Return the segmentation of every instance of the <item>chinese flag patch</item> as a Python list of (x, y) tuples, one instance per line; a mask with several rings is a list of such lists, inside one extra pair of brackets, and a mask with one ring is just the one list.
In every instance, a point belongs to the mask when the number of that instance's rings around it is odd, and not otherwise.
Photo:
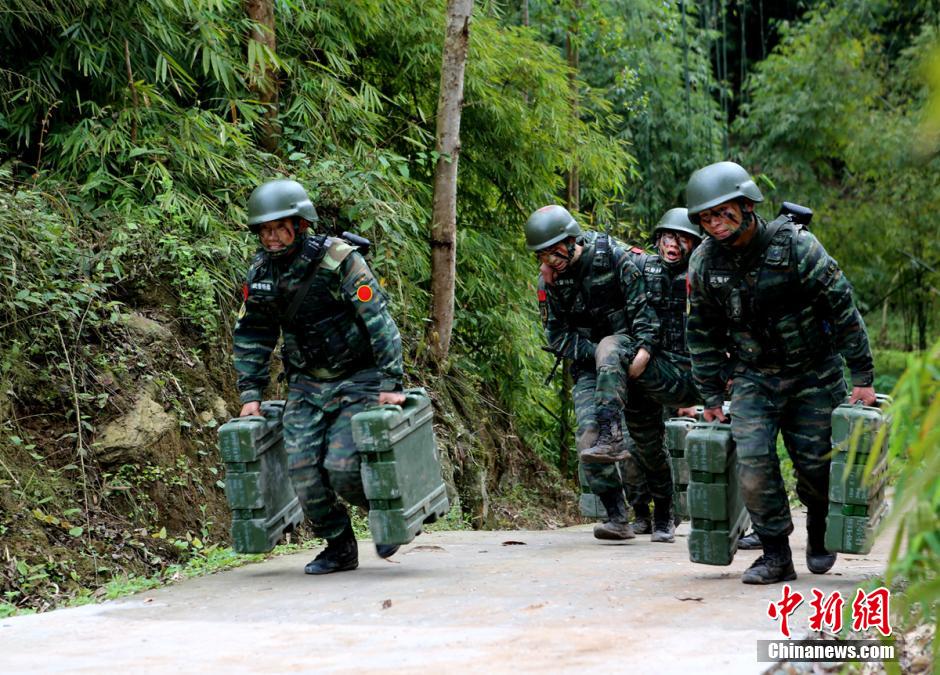
[(540, 288), (537, 292), (538, 301), (541, 302), (545, 302), (547, 298), (547, 295), (545, 290)]
[(369, 285), (362, 285), (357, 288), (356, 294), (358, 299), (363, 302), (367, 302), (371, 300), (373, 296), (373, 291)]

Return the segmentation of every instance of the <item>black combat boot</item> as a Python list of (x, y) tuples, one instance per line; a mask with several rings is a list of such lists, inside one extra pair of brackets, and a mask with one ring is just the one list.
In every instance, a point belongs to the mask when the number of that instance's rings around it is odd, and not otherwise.
[(792, 561), (792, 556), (788, 541), (788, 534), (775, 537), (760, 536), (763, 548), (763, 554), (742, 574), (742, 582), (746, 584), (758, 584), (763, 585), (793, 580), (797, 578)]
[(635, 538), (635, 534), (627, 518), (626, 503), (622, 491), (618, 489), (605, 492), (599, 495), (607, 513), (608, 518), (607, 522), (595, 524), (593, 531), (595, 538), (606, 540), (625, 540)]
[(327, 547), (317, 555), (315, 559), (306, 565), (304, 570), (306, 574), (318, 575), (342, 571), (355, 570), (358, 566), (358, 546), (351, 525), (349, 523), (341, 534), (335, 538), (327, 539)]
[(580, 451), (579, 455), (581, 462), (592, 463), (613, 463), (623, 460), (630, 454), (624, 443), (621, 427), (621, 417), (619, 411), (613, 411), (605, 409), (599, 409), (597, 413), (599, 432), (597, 440), (594, 446)]
[(382, 559), (386, 559), (390, 557), (396, 553), (399, 549), (401, 545), (376, 544), (375, 547), (377, 555)]
[(654, 498), (653, 523), (653, 530), (651, 536), (651, 542), (670, 543), (674, 542), (675, 525), (673, 521), (672, 502), (672, 497), (665, 498)]
[(737, 548), (741, 550), (757, 550), (763, 548), (760, 539), (756, 533), (752, 530), (751, 532), (743, 535), (738, 539)]
[(644, 501), (633, 504), (634, 516), (634, 520), (632, 527), (635, 534), (640, 535), (649, 534), (652, 530), (652, 525), (649, 504)]
[(806, 561), (809, 571), (815, 574), (825, 574), (833, 567), (837, 557), (836, 552), (829, 552), (825, 547), (826, 517), (826, 507), (820, 508), (809, 508), (807, 515), (807, 536)]

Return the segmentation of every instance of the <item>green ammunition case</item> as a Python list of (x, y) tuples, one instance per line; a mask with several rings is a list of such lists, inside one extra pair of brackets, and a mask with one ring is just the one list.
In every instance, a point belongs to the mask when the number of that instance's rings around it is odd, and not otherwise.
[(360, 453), (363, 488), (370, 505), (369, 524), (375, 544), (408, 544), (421, 532), (425, 523), (431, 523), (448, 513), (449, 503), (441, 473), (441, 464), (433, 432), (433, 414), (431, 402), (424, 389), (406, 390), (406, 401), (402, 406), (386, 405), (373, 407), (354, 415), (351, 421), (354, 440)]
[(696, 419), (688, 417), (678, 417), (665, 420), (665, 439), (666, 449), (669, 455), (670, 466), (674, 488), (674, 495), (673, 506), (676, 514), (683, 520), (689, 520), (687, 493), (690, 477), (689, 466), (686, 457), (686, 442), (687, 436), (696, 423)]
[[(832, 414), (832, 445), (837, 454), (848, 454), (852, 444), (853, 437), (858, 436), (858, 440), (855, 446), (855, 453), (862, 456), (866, 456), (876, 449), (874, 446), (878, 432), (882, 427), (890, 424), (890, 415), (885, 414), (885, 410), (890, 404), (891, 400), (888, 396), (878, 394), (876, 398), (876, 406), (852, 405), (845, 403), (837, 407)], [(887, 433), (883, 441), (887, 443)]]
[[(891, 419), (886, 410), (890, 403), (890, 397), (877, 395), (876, 407), (842, 404), (832, 412), (832, 434), (833, 456), (830, 467), (829, 494), (829, 506), (825, 544), (830, 551), (860, 554), (868, 554), (873, 544), (873, 532), (886, 513), (887, 508), (884, 497), (887, 475), (887, 462), (885, 453)], [(864, 477), (864, 468), (873, 452), (881, 455), (866, 483)], [(880, 440), (878, 436), (881, 429), (885, 429)], [(849, 457), (854, 454), (851, 464)]]
[(864, 482), (864, 466), (859, 464), (848, 465), (845, 461), (833, 459), (830, 466), (829, 497), (830, 503), (851, 504), (870, 506), (873, 500), (882, 490), (887, 478), (886, 459), (880, 460), (878, 465), (874, 469), (868, 482)]
[(886, 514), (887, 510), (887, 505), (882, 498), (875, 506), (873, 510), (869, 512), (867, 507), (855, 505), (844, 505), (830, 502), (825, 540), (825, 547), (830, 551), (865, 555), (870, 552), (873, 544), (874, 531)]
[(291, 530), (303, 521), (303, 511), (289, 480), (286, 455), (283, 443), (281, 420), (285, 401), (268, 401), (261, 405), (262, 416), (234, 418), (218, 429), (220, 453), (226, 469), (225, 482), (225, 494), (232, 513), (231, 533), (234, 551), (241, 553), (264, 553), (272, 550), (284, 533)]
[(689, 537), (689, 552), (692, 562), (715, 565), (730, 565), (733, 559), (739, 538), (749, 527), (750, 519), (741, 496), (737, 477), (735, 448), (729, 424), (697, 422), (686, 435), (686, 457), (690, 473), (687, 494), (692, 527)]

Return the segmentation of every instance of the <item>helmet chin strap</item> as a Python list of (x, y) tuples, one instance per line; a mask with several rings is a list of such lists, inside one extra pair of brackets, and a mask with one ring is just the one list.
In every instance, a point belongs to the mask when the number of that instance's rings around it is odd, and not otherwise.
[(573, 237), (567, 241), (566, 246), (567, 254), (566, 261), (570, 264), (574, 256), (575, 252), (576, 242)]
[(742, 207), (742, 212), (743, 218), (741, 223), (738, 228), (727, 237), (717, 242), (723, 246), (733, 246), (736, 241), (754, 224), (756, 220), (754, 211), (746, 210)]
[[(552, 252), (554, 256), (561, 258), (566, 261), (566, 263), (570, 264), (574, 256), (576, 243), (573, 237), (569, 239), (570, 240), (565, 242), (566, 252), (564, 253), (557, 251)], [(548, 250), (547, 246), (544, 250)]]
[(265, 250), (270, 258), (279, 260), (291, 257), (300, 249), (308, 227), (308, 223), (304, 220), (295, 216), (292, 220), (292, 225), (294, 233), (294, 240), (290, 245), (279, 251), (271, 251), (265, 247)]

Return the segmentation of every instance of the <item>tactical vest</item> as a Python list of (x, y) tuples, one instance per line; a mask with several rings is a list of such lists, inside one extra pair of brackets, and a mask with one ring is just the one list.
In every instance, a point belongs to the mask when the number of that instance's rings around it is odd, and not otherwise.
[[(344, 246), (342, 260), (355, 249), (341, 240), (315, 235), (307, 237), (298, 259), (288, 267), (277, 266), (263, 251), (258, 255), (250, 268), (248, 282), (252, 299), (269, 307), (269, 311), (280, 320), (284, 339), (283, 356), (286, 368), (291, 372), (307, 372), (323, 379), (331, 379), (374, 366), (374, 358), (368, 332), (352, 305), (342, 294), (340, 275), (335, 265), (328, 265), (324, 259), (331, 247)], [(293, 317), (288, 321), (286, 314), (307, 274), (313, 274), (309, 286)]]
[(658, 254), (654, 255), (638, 250), (631, 249), (636, 264), (643, 273), (648, 301), (655, 311), (660, 324), (660, 337), (659, 346), (666, 351), (684, 355), (689, 355), (685, 337), (687, 321), (687, 307), (686, 270), (673, 276)]
[(563, 315), (567, 324), (577, 330), (580, 335), (596, 343), (606, 336), (625, 332), (628, 327), (625, 304), (620, 285), (619, 273), (612, 258), (609, 235), (599, 232), (591, 243), (586, 237), (579, 267), (579, 277), (569, 280), (558, 279), (555, 283), (559, 290), (563, 290), (567, 281), (574, 285), (569, 302), (561, 302)]
[[(834, 343), (829, 325), (819, 308), (807, 302), (800, 281), (794, 246), (801, 227), (785, 216), (769, 223), (768, 228), (779, 227), (755, 262), (743, 267), (734, 264), (729, 254), (710, 241), (712, 255), (704, 281), (723, 309), (728, 322), (737, 360), (747, 365), (758, 368), (791, 368), (809, 364), (834, 353)], [(754, 245), (761, 246), (765, 242), (757, 241)]]

